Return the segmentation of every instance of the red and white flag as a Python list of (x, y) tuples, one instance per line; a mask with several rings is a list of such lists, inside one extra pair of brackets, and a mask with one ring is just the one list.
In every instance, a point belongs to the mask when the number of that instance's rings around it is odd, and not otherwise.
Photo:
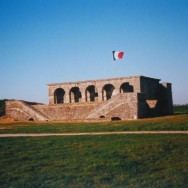
[(113, 55), (113, 59), (114, 61), (120, 59), (122, 59), (124, 54), (124, 52), (120, 51), (122, 52), (118, 51), (112, 51)]

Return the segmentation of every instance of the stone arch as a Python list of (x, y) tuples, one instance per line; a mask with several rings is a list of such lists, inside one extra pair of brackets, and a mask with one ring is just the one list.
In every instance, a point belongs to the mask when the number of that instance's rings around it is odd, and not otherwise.
[(113, 92), (115, 89), (115, 87), (111, 84), (108, 84), (104, 85), (104, 86), (102, 90), (102, 100), (104, 101), (108, 100), (112, 97), (113, 93)]
[(121, 83), (120, 89), (120, 93), (133, 92), (134, 92), (134, 90), (133, 86), (128, 83), (130, 82), (126, 82), (122, 84)]
[(30, 121), (34, 121), (34, 118), (31, 118), (31, 117), (27, 120)]
[(96, 101), (95, 100), (96, 95), (95, 90), (95, 86), (93, 85), (91, 85), (87, 87), (85, 92), (85, 96), (86, 102)]
[(70, 103), (75, 103), (73, 102), (77, 103), (75, 102), (80, 102), (81, 97), (82, 97), (79, 87), (72, 87), (70, 90), (69, 95)]
[(64, 100), (65, 90), (61, 88), (57, 88), (54, 93), (54, 104), (60, 104), (64, 103)]

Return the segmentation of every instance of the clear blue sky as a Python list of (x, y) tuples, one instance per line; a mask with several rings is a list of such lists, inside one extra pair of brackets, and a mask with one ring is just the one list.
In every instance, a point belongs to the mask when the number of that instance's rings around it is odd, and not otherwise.
[(115, 77), (142, 75), (156, 78), (160, 78), (162, 82), (171, 82), (173, 89), (173, 99), (175, 104), (179, 104), (188, 103), (188, 5), (188, 0), (0, 0), (0, 99), (20, 99), (39, 102), (48, 103), (48, 89), (47, 84), (50, 83), (108, 78), (113, 77), (113, 71), (112, 50), (121, 50), (125, 51), (124, 59), (115, 63)]

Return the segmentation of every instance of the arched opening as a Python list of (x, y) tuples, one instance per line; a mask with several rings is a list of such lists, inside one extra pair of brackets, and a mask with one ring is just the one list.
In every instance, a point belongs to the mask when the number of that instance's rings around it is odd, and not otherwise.
[(98, 118), (103, 119), (106, 117), (103, 115), (102, 115)]
[(97, 96), (97, 93), (95, 93), (95, 86), (93, 85), (91, 85), (87, 87), (86, 90), (86, 95), (85, 99), (86, 97), (86, 102), (90, 102), (95, 101), (95, 97)]
[(29, 118), (29, 121), (34, 121), (34, 119), (33, 118)]
[(81, 93), (78, 87), (75, 87), (71, 88), (69, 95), (70, 101), (70, 103), (79, 102), (82, 96), (81, 97)]
[(118, 121), (122, 119), (119, 117), (111, 117), (111, 121)]
[(115, 88), (112, 84), (107, 84), (103, 87), (102, 92), (102, 100), (104, 101), (108, 100), (112, 97), (113, 93), (113, 92)]
[(65, 93), (64, 89), (60, 88), (59, 88), (55, 90), (54, 95), (54, 104), (59, 104), (64, 103), (64, 97)]
[(133, 92), (134, 92), (133, 86), (131, 84), (130, 86), (128, 82), (126, 82), (124, 83), (120, 86), (120, 93)]

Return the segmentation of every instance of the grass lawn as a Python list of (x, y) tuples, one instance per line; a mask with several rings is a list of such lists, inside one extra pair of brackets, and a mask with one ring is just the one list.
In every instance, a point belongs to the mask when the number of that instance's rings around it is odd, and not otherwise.
[(136, 120), (126, 121), (109, 122), (103, 123), (105, 122), (99, 123), (46, 123), (24, 122), (4, 123), (0, 123), (0, 133), (53, 133), (66, 132), (64, 133), (71, 132), (92, 132), (113, 131), (128, 131), (149, 130), (188, 130), (188, 114), (178, 114), (178, 115), (162, 117), (153, 118)]
[[(118, 135), (62, 137), (18, 138), (0, 138), (0, 187), (4, 188), (15, 187), (21, 188), (32, 187), (88, 187), (183, 187), (188, 187), (188, 135)], [(110, 122), (102, 123), (42, 123), (28, 122), (0, 123), (0, 134), (7, 133), (48, 133), (71, 132), (91, 132), (114, 131), (153, 130), (188, 130), (188, 107), (177, 106), (175, 115), (171, 116), (129, 121)]]
[(123, 136), (113, 135), (109, 136), (56, 137), (40, 138), (0, 138), (0, 187), (76, 187), (188, 187), (188, 137), (185, 135), (129, 135)]

